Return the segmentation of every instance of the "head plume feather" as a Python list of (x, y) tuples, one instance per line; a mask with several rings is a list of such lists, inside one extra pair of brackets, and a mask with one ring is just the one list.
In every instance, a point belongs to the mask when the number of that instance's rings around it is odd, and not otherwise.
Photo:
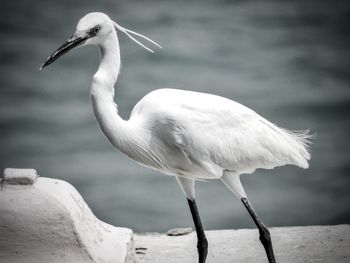
[(154, 51), (146, 46), (131, 35), (135, 35), (140, 37), (150, 42), (160, 48), (162, 48), (159, 44), (147, 37), (141, 34), (125, 28), (116, 23), (117, 22), (112, 21), (115, 28), (120, 31), (124, 33), (131, 39), (138, 44), (147, 50), (152, 53), (154, 53)]

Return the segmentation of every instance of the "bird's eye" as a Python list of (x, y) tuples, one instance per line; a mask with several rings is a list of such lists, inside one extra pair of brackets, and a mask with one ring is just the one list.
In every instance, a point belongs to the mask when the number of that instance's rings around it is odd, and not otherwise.
[(92, 35), (96, 35), (99, 31), (101, 28), (101, 26), (97, 26), (95, 27), (90, 30), (90, 34)]

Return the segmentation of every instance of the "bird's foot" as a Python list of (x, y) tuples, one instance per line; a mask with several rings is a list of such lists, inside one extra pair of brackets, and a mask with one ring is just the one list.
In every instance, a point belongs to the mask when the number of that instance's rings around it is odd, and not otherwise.
[(197, 247), (199, 258), (199, 263), (205, 263), (206, 261), (208, 249), (208, 242), (206, 238), (205, 238), (201, 240), (198, 240)]
[(259, 238), (265, 249), (268, 259), (269, 263), (276, 263), (276, 262), (273, 250), (272, 241), (270, 233), (268, 229), (263, 225), (259, 230), (260, 235)]

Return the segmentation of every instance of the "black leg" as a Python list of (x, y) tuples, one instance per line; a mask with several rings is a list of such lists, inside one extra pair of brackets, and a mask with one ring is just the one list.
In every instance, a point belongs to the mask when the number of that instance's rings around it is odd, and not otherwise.
[(241, 200), (251, 216), (257, 226), (259, 230), (260, 236), (260, 240), (265, 249), (269, 263), (274, 263), (276, 262), (273, 250), (271, 238), (270, 233), (268, 229), (257, 215), (254, 209), (251, 205), (247, 198), (242, 198)]
[(197, 248), (199, 256), (199, 263), (205, 263), (207, 255), (208, 244), (202, 224), (198, 211), (195, 199), (191, 200), (192, 199), (187, 199), (191, 212), (195, 227), (197, 235), (197, 240), (198, 240), (197, 244)]

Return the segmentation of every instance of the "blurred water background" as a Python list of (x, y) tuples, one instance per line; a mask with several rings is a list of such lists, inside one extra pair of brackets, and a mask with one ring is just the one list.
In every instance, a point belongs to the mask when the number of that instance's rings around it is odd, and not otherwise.
[[(98, 129), (90, 106), (89, 91), (91, 78), (98, 65), (99, 53), (92, 47), (83, 48), (68, 54), (43, 71), (37, 70), (45, 58), (71, 35), (79, 18), (89, 11), (101, 11), (108, 14), (123, 26), (151, 37), (162, 45), (163, 49), (152, 55), (119, 33), (123, 68), (117, 84), (116, 98), (122, 116), (127, 119), (134, 104), (147, 93), (158, 88), (169, 87), (214, 93), (233, 99), (253, 109), (271, 121), (289, 129), (310, 129), (318, 135), (312, 148), (313, 156), (308, 171), (289, 166), (269, 171), (258, 170), (254, 175), (243, 176), (243, 183), (252, 203), (268, 225), (275, 226), (350, 223), (350, 166), (349, 119), (350, 101), (350, 29), (350, 6), (348, 1), (260, 1), (256, 0), (238, 1), (146, 1), (38, 0), (34, 2), (2, 0), (0, 12), (0, 62), (0, 167), (35, 167), (42, 176), (66, 180), (75, 186), (99, 218), (114, 225), (130, 227), (137, 231), (162, 231), (179, 226), (193, 226), (186, 200), (178, 187), (175, 179), (137, 165), (112, 148)], [(254, 227), (252, 221), (239, 201), (218, 181), (197, 182), (197, 196), (200, 212), (207, 229)]]

